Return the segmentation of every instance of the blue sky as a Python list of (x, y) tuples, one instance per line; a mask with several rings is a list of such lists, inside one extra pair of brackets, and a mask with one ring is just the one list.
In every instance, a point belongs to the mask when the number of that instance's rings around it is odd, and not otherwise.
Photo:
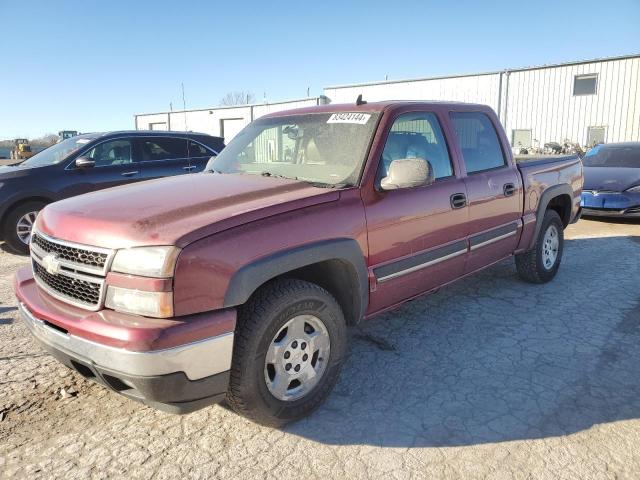
[(308, 87), (312, 96), (321, 94), (324, 86), (370, 81), (483, 71), (640, 52), (640, 0), (580, 1), (386, 1), (259, 2), (169, 1), (58, 1), (0, 0), (0, 139), (39, 135), (64, 129), (91, 131), (133, 128), (133, 114), (168, 110), (170, 101), (176, 110), (182, 106), (180, 84), (184, 81), (187, 108), (214, 107), (227, 91), (243, 90), (253, 92), (258, 101), (305, 97)]

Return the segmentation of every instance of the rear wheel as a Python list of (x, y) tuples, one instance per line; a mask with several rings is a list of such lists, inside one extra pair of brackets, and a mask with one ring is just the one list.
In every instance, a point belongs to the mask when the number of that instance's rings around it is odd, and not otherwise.
[(346, 350), (346, 325), (342, 311), (333, 296), (317, 285), (303, 281), (290, 279), (276, 281), (261, 289), (239, 312), (227, 402), (237, 412), (263, 425), (280, 426), (306, 416), (323, 402), (332, 390), (337, 380)]
[(46, 204), (38, 201), (31, 201), (17, 206), (6, 215), (4, 226), (4, 239), (9, 249), (15, 253), (22, 254), (28, 254), (33, 225), (38, 213)]
[(558, 213), (553, 210), (547, 210), (544, 216), (542, 226), (539, 233), (533, 248), (527, 252), (515, 256), (517, 270), (520, 277), (526, 281), (534, 283), (545, 283), (554, 278), (559, 268), (562, 259), (564, 238), (563, 233), (564, 226)]

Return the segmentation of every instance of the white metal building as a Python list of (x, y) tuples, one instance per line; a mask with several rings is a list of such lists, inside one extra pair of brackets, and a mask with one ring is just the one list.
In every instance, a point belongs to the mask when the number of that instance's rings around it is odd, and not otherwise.
[(136, 129), (162, 129), (185, 130), (185, 120), (187, 129), (223, 136), (227, 142), (243, 127), (254, 119), (269, 112), (325, 103), (353, 103), (360, 93), (366, 101), (391, 100), (448, 100), (488, 104), (498, 113), (514, 147), (541, 146), (548, 142), (562, 143), (566, 140), (584, 145), (603, 142), (640, 141), (640, 55), (625, 56), (474, 74), (379, 82), (328, 87), (324, 89), (325, 96), (276, 103), (234, 107), (216, 107), (208, 109), (135, 115)]
[(245, 126), (255, 119), (269, 113), (290, 109), (318, 105), (329, 102), (322, 96), (282, 102), (224, 107), (216, 107), (204, 109), (143, 114), (135, 115), (135, 129), (140, 130), (154, 130), (195, 131), (223, 137), (227, 143), (232, 138)]
[(351, 102), (361, 93), (366, 100), (411, 99), (449, 100), (487, 104), (498, 113), (514, 147), (541, 146), (548, 142), (561, 143), (565, 140), (583, 145), (605, 142), (640, 141), (640, 55), (627, 56), (466, 75), (327, 87), (324, 93), (335, 103)]

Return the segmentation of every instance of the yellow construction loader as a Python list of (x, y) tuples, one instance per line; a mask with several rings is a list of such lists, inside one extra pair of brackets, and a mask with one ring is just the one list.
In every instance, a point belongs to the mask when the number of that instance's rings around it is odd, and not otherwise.
[(28, 139), (14, 139), (14, 147), (11, 151), (10, 155), (12, 160), (24, 160), (29, 158), (34, 155), (34, 153), (29, 143)]

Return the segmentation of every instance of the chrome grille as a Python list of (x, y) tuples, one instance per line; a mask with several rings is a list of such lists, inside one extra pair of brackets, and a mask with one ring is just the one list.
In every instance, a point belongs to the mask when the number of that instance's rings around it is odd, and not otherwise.
[(93, 307), (100, 304), (101, 296), (102, 282), (91, 282), (74, 278), (61, 274), (49, 274), (46, 269), (35, 261), (33, 261), (33, 271), (37, 278), (60, 295), (74, 302), (79, 302), (88, 307)]
[(48, 253), (53, 252), (57, 254), (58, 258), (70, 261), (71, 262), (98, 268), (104, 268), (109, 254), (65, 245), (59, 243), (55, 243), (43, 237), (42, 234), (34, 233), (32, 237), (32, 244), (36, 245), (44, 252)]
[(51, 238), (39, 232), (34, 232), (32, 236), (31, 250), (32, 266), (35, 279), (39, 287), (55, 298), (79, 307), (95, 311), (103, 307), (106, 274), (113, 256), (112, 250), (86, 246)]

